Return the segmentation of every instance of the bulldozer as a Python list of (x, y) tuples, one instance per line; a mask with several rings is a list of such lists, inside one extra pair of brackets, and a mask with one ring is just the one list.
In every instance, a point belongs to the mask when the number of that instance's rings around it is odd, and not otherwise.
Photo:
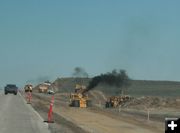
[(76, 83), (75, 91), (74, 93), (70, 93), (70, 104), (68, 104), (72, 107), (75, 107), (86, 108), (90, 106), (91, 106), (91, 102), (88, 96), (88, 94), (86, 94), (87, 90), (86, 91), (86, 86), (81, 85), (77, 84)]
[(131, 97), (127, 95), (124, 95), (120, 96), (113, 96), (109, 97), (107, 101), (106, 102), (105, 107), (108, 108), (115, 108), (121, 105), (123, 105), (123, 104), (131, 99)]
[(34, 85), (28, 84), (27, 85), (26, 84), (24, 88), (25, 92), (32, 92), (33, 86)]

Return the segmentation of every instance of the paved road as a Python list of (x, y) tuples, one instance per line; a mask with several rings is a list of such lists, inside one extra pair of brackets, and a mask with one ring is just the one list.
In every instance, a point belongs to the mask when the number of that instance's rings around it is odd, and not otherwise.
[(26, 103), (22, 97), (19, 94), (15, 96), (16, 95), (11, 94), (5, 95), (0, 91), (0, 133), (50, 133), (50, 131), (48, 129), (48, 125), (45, 123), (43, 123), (43, 119), (37, 114), (31, 106), (32, 105), (26, 104)]

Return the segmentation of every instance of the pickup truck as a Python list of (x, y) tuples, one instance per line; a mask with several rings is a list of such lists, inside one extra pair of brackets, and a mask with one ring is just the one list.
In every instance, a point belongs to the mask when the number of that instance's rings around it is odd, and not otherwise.
[(4, 88), (4, 94), (7, 95), (9, 93), (14, 93), (12, 94), (17, 95), (18, 89), (18, 87), (16, 85), (12, 84), (7, 84)]

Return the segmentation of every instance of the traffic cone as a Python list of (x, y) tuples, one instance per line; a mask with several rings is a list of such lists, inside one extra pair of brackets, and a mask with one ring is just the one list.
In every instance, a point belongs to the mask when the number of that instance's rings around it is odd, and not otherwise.
[(31, 92), (28, 92), (27, 97), (27, 104), (31, 104), (32, 95)]
[(43, 121), (49, 123), (54, 123), (52, 116), (53, 112), (54, 99), (54, 95), (53, 94), (51, 101), (49, 110), (48, 115), (48, 120), (47, 121)]

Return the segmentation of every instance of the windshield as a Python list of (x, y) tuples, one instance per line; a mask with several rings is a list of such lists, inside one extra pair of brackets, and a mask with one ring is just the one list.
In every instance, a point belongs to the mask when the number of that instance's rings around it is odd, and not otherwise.
[(12, 88), (17, 88), (16, 85), (7, 85), (7, 87)]

